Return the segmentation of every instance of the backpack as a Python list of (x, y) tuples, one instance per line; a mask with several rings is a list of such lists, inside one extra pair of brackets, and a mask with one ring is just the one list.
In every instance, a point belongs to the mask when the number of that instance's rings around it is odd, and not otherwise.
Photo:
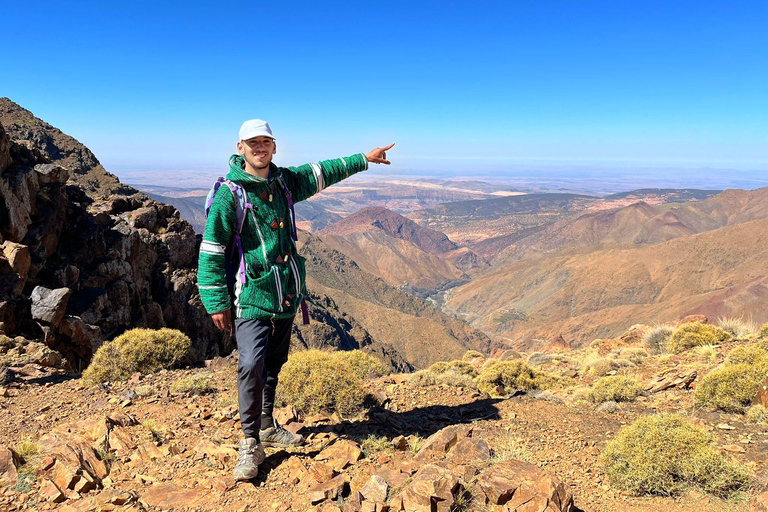
[[(227, 282), (229, 289), (233, 289), (236, 279), (244, 284), (246, 280), (246, 272), (241, 237), (241, 233), (248, 210), (253, 210), (253, 205), (248, 202), (246, 193), (241, 185), (226, 178), (219, 177), (207, 195), (205, 203), (205, 214), (207, 219), (214, 199), (221, 186), (225, 185), (230, 191), (234, 200), (236, 215), (236, 223), (235, 232), (231, 246), (225, 253), (225, 265), (227, 277)], [(283, 177), (279, 175), (277, 179), (281, 186), (288, 202), (291, 216), (292, 238), (295, 250), (298, 239), (295, 218), (295, 211), (291, 193)], [(309, 317), (305, 299), (301, 300), (301, 306), (303, 325), (309, 325)]]

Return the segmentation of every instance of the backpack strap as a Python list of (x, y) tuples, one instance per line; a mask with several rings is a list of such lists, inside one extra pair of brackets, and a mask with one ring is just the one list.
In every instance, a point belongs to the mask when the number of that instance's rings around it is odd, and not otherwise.
[[(242, 186), (230, 180), (223, 177), (219, 177), (206, 198), (205, 211), (207, 217), (216, 194), (222, 185), (226, 185), (232, 195), (235, 206), (236, 218), (235, 232), (231, 248), (230, 261), (235, 257), (236, 250), (239, 262), (238, 278), (243, 285), (246, 280), (246, 273), (245, 260), (242, 245), (241, 234), (246, 216), (246, 210), (253, 210), (253, 205), (247, 201), (247, 196)], [(228, 274), (235, 269), (227, 269)]]
[[(290, 211), (293, 243), (295, 252), (298, 253), (296, 246), (296, 242), (298, 241), (297, 230), (295, 218), (295, 210), (292, 195), (282, 175), (279, 175), (277, 179), (282, 188), (288, 203)], [(309, 318), (308, 309), (306, 303), (306, 301), (303, 297), (300, 304), (302, 315), (302, 320), (304, 325), (309, 325)]]

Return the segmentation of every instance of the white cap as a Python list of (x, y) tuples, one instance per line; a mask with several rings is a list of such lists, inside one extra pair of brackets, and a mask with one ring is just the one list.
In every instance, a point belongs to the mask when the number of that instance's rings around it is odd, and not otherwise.
[(239, 140), (243, 141), (246, 140), (261, 136), (265, 136), (273, 139), (275, 138), (269, 125), (267, 122), (259, 119), (255, 119), (244, 122), (239, 131)]

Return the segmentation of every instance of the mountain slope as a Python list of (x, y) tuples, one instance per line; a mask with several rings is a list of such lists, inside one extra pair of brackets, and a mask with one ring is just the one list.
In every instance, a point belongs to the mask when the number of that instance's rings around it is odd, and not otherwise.
[[(768, 217), (672, 240), (666, 243), (595, 250), (591, 247), (575, 248), (555, 254), (537, 256), (505, 264), (482, 278), (450, 291), (447, 298), (447, 307), (466, 315), (473, 325), (495, 334), (515, 338), (518, 347), (537, 346), (534, 340), (561, 334), (577, 345), (587, 343), (597, 337), (615, 336), (635, 322), (665, 322), (684, 314), (703, 313), (712, 317), (732, 315), (750, 317), (759, 322), (768, 320), (764, 302), (768, 289)], [(729, 194), (740, 198), (744, 194)]]
[(416, 367), (424, 367), (440, 359), (461, 357), (466, 350), (472, 349), (487, 353), (490, 346), (490, 340), (486, 335), (456, 319), (446, 316), (424, 301), (392, 287), (379, 278), (364, 271), (350, 258), (328, 246), (318, 237), (302, 234), (301, 252), (307, 259), (308, 289), (314, 293), (326, 295), (332, 299), (339, 309), (352, 316), (374, 339), (383, 344), (390, 345), (411, 364)]

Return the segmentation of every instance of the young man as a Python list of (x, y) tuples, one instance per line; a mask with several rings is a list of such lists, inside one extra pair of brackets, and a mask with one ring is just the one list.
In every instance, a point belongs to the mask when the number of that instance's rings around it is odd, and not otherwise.
[(295, 202), (305, 200), (323, 189), (367, 168), (369, 163), (390, 164), (385, 154), (393, 145), (348, 157), (286, 168), (277, 167), (272, 161), (277, 146), (269, 123), (256, 119), (244, 122), (239, 132), (238, 153), (230, 158), (228, 179), (244, 188), (246, 201), (245, 216), (240, 234), (243, 258), (233, 290), (228, 285), (225, 254), (230, 251), (237, 231), (236, 195), (223, 184), (211, 204), (199, 257), (198, 285), (203, 303), (218, 328), (235, 333), (239, 352), (238, 385), (239, 412), (245, 439), (240, 441), (240, 458), (234, 472), (235, 480), (248, 480), (257, 476), (258, 466), (265, 458), (264, 446), (288, 447), (303, 444), (303, 437), (286, 430), (273, 419), (272, 415), (279, 372), (288, 357), (291, 329), (297, 309), (306, 295), (304, 258), (297, 254), (285, 186)]

